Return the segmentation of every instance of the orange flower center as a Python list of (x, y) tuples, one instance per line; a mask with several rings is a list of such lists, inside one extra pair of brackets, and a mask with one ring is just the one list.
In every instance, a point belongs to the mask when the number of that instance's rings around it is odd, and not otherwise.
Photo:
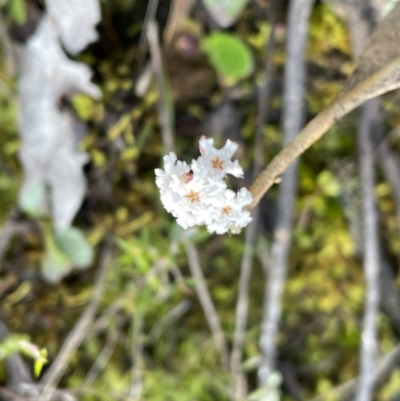
[(227, 206), (222, 209), (222, 214), (228, 215), (232, 209), (231, 207)]
[(215, 159), (211, 161), (212, 165), (213, 168), (220, 169), (222, 170), (223, 168), (224, 161), (222, 160), (217, 156), (216, 159)]
[(186, 197), (190, 202), (192, 204), (196, 202), (199, 202), (199, 194), (198, 192), (194, 192), (192, 189), (189, 194), (186, 195)]

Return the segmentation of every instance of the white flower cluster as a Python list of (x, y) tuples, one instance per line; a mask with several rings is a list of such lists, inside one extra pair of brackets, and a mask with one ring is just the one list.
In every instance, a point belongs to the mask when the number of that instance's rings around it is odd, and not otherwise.
[(238, 233), (252, 220), (249, 212), (242, 209), (253, 201), (251, 194), (246, 188), (242, 188), (236, 193), (228, 188), (224, 178), (228, 174), (238, 177), (243, 177), (243, 171), (237, 160), (233, 162), (232, 158), (237, 149), (238, 145), (228, 139), (223, 149), (216, 149), (213, 145), (214, 140), (202, 137), (199, 142), (200, 155), (197, 160), (193, 160), (191, 165), (177, 159), (176, 155), (172, 152), (164, 157), (164, 170), (156, 169), (156, 182), (161, 194), (161, 200), (166, 210), (177, 218), (177, 223), (185, 229), (197, 225), (205, 225), (210, 233), (223, 234), (227, 232)]

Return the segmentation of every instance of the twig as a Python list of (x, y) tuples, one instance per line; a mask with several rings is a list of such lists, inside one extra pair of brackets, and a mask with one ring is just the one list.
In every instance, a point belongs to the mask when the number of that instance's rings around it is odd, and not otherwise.
[(194, 245), (190, 242), (186, 240), (184, 244), (187, 256), (190, 271), (195, 280), (195, 289), (205, 314), (206, 319), (210, 329), (217, 349), (219, 353), (222, 365), (226, 369), (228, 369), (228, 348), (226, 342), (224, 333), (221, 326), (220, 320), (215, 308), (207, 287), (200, 265), (198, 253)]
[(188, 299), (185, 299), (180, 302), (174, 307), (153, 326), (148, 335), (153, 341), (157, 341), (165, 329), (177, 320), (182, 316), (190, 309), (191, 303)]
[(364, 239), (363, 244), (364, 261), (363, 261), (366, 283), (366, 289), (363, 325), (361, 339), (360, 371), (359, 386), (356, 401), (368, 401), (372, 399), (372, 394), (373, 386), (372, 379), (375, 361), (374, 362), (377, 345), (377, 336), (376, 319), (378, 312), (380, 296), (379, 285), (379, 249), (377, 227), (377, 215), (374, 198), (374, 178), (373, 153), (371, 139), (371, 135), (374, 121), (372, 120), (376, 114), (376, 110), (380, 106), (374, 99), (363, 105), (361, 109), (358, 139), (359, 158), (362, 189), (363, 223), (364, 227), (363, 232)]
[[(269, 376), (275, 368), (276, 358), (276, 338), (280, 321), (281, 311), (281, 301), (284, 284), (286, 278), (288, 257), (291, 241), (291, 234), (293, 222), (293, 212), (297, 189), (297, 161), (288, 168), (285, 173), (280, 188), (278, 198), (278, 214), (271, 254), (271, 265), (265, 287), (263, 311), (263, 318), (261, 327), (260, 348), (262, 356), (262, 362), (258, 372), (259, 384), (261, 388), (266, 385)], [(288, 38), (285, 75), (283, 123), (284, 139), (285, 143), (294, 139), (304, 123), (304, 102), (303, 98), (306, 72), (305, 59), (305, 52), (307, 41), (309, 21), (314, 0), (293, 0), (290, 5), (288, 17)]]
[[(377, 348), (377, 331), (376, 322), (379, 306), (380, 297), (379, 274), (379, 250), (376, 207), (374, 197), (375, 180), (374, 175), (374, 156), (372, 144), (372, 134), (381, 124), (379, 99), (373, 99), (362, 105), (360, 112), (357, 140), (358, 144), (359, 164), (361, 180), (361, 188), (363, 219), (363, 265), (366, 283), (366, 289), (363, 324), (361, 336), (360, 369), (356, 401), (371, 401), (374, 384), (373, 380), (375, 361), (375, 356)], [(354, 0), (348, 17), (354, 57), (359, 57), (365, 45), (374, 21), (367, 19), (369, 4), (364, 0), (358, 1)]]
[(114, 328), (109, 330), (104, 348), (103, 348), (87, 374), (84, 379), (82, 385), (84, 387), (91, 387), (98, 377), (101, 372), (106, 366), (113, 353), (115, 349), (118, 337), (117, 329)]
[(141, 33), (139, 40), (138, 49), (136, 57), (136, 71), (141, 71), (146, 52), (146, 39), (148, 26), (149, 22), (155, 20), (156, 12), (159, 4), (159, 0), (149, 0), (145, 16)]
[(247, 387), (245, 378), (243, 374), (241, 365), (243, 348), (247, 321), (248, 306), (249, 284), (252, 267), (252, 261), (254, 250), (254, 244), (256, 237), (259, 208), (257, 207), (253, 212), (252, 216), (253, 220), (246, 229), (245, 246), (241, 264), (238, 293), (238, 298), (236, 308), (235, 329), (233, 341), (233, 345), (230, 362), (230, 369), (233, 377), (234, 389), (234, 399), (239, 400), (243, 399), (246, 395), (247, 391)]
[(389, 131), (389, 133), (382, 138), (378, 138), (379, 143), (376, 147), (374, 151), (374, 159), (380, 159), (378, 158), (382, 157), (382, 154), (388, 150), (389, 150), (389, 145), (393, 139), (393, 137), (394, 137), (400, 133), (400, 130), (398, 126), (395, 127)]
[(132, 323), (133, 331), (132, 336), (131, 369), (131, 384), (128, 395), (131, 399), (135, 400), (139, 400), (141, 396), (143, 385), (142, 374), (143, 376), (143, 339), (142, 341), (143, 321), (144, 317), (142, 312), (138, 311), (134, 317)]
[(111, 245), (108, 241), (105, 245), (101, 255), (99, 268), (94, 285), (94, 289), (92, 297), (90, 301), (74, 328), (66, 339), (56, 359), (50, 368), (43, 377), (41, 382), (45, 384), (41, 397), (41, 401), (50, 401), (52, 395), (68, 364), (69, 358), (78, 348), (84, 340), (87, 332), (92, 323), (103, 293), (104, 284), (110, 262), (111, 252)]
[(33, 401), (31, 400), (33, 399), (24, 397), (8, 389), (0, 387), (0, 400), (3, 401)]
[(172, 101), (168, 98), (169, 93), (163, 68), (162, 59), (159, 41), (158, 27), (155, 21), (151, 21), (148, 23), (147, 34), (150, 48), (152, 67), (156, 78), (158, 90), (158, 111), (161, 128), (161, 132), (164, 145), (167, 152), (170, 152), (174, 150), (173, 124), (173, 118)]
[[(399, 363), (400, 359), (400, 345), (398, 345), (384, 356), (379, 363), (377, 368), (374, 372), (372, 378), (372, 383), (373, 387), (379, 383), (384, 381), (385, 379), (390, 373), (395, 366)], [(348, 381), (339, 385), (326, 393), (316, 397), (308, 401), (322, 401), (326, 399), (336, 399), (341, 400), (349, 398), (354, 395), (357, 389), (358, 383), (359, 383), (357, 379), (352, 379)]]
[(164, 32), (164, 48), (167, 48), (171, 43), (179, 27), (182, 22), (188, 15), (195, 4), (195, 0), (173, 0), (171, 5), (166, 26)]
[[(34, 383), (20, 383), (20, 386), (11, 390), (6, 388), (0, 387), (0, 401), (41, 401), (39, 395), (44, 386)], [(56, 390), (53, 397), (52, 401), (78, 401), (73, 395), (66, 391)]]
[(16, 74), (17, 70), (17, 64), (15, 52), (10, 38), (8, 34), (6, 24), (4, 18), (0, 12), (0, 43), (2, 44), (2, 48), (5, 56), (5, 68), (8, 76), (12, 77)]
[[(235, 399), (239, 400), (245, 398), (247, 391), (247, 387), (245, 378), (242, 371), (242, 352), (244, 343), (248, 309), (249, 283), (251, 274), (255, 240), (258, 226), (259, 214), (258, 206), (253, 212), (252, 221), (246, 229), (245, 246), (241, 262), (237, 304), (236, 309), (235, 329), (230, 362), (230, 368), (233, 379), (234, 387), (233, 391)], [(263, 133), (265, 121), (267, 120), (267, 110), (270, 94), (269, 85), (271, 78), (273, 65), (272, 61), (275, 48), (275, 15), (271, 17), (272, 23), (271, 33), (264, 49), (264, 58), (265, 68), (263, 72), (263, 76), (262, 83), (258, 89), (258, 106), (256, 134), (254, 146), (253, 179), (260, 173), (263, 160)]]
[(304, 127), (300, 133), (277, 154), (266, 168), (261, 173), (250, 187), (254, 200), (249, 209), (254, 208), (259, 202), (262, 197), (275, 182), (280, 175), (286, 170), (291, 163), (315, 142), (322, 137), (325, 132), (338, 120), (362, 104), (371, 99), (400, 87), (400, 57), (398, 57), (347, 92), (320, 113)]

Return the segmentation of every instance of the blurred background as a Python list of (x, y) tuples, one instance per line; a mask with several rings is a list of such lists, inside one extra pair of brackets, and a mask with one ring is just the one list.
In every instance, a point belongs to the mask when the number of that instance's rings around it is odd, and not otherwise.
[[(276, 263), (271, 248), (279, 218), (279, 183), (265, 195), (253, 215), (255, 224), (238, 235), (209, 235), (204, 227), (182, 230), (161, 205), (153, 171), (162, 166), (162, 157), (172, 149), (186, 163), (199, 156), (198, 141), (202, 135), (214, 138), (216, 146), (221, 148), (228, 138), (240, 144), (236, 157), (245, 170), (245, 178), (228, 181), (231, 188), (249, 187), (256, 173), (276, 155), (285, 142), (282, 122), (289, 79), (285, 74), (289, 27), (288, 14), (295, 1), (106, 0), (70, 3), (75, 13), (54, 0), (0, 0), (0, 400), (64, 399), (89, 400), (169, 400), (180, 401), (349, 399), (356, 391), (364, 305), (362, 185), (359, 176), (357, 138), (358, 112), (343, 118), (302, 156), (295, 178), (289, 243), (286, 252), (286, 279), (282, 298), (278, 300), (281, 317), (271, 364), (260, 347), (267, 284)], [(379, 126), (371, 140), (377, 179), (374, 185), (379, 242), (381, 303), (376, 322), (378, 331), (377, 361), (387, 361), (386, 370), (376, 372), (375, 400), (391, 400), (400, 390), (400, 350), (396, 348), (400, 334), (399, 228), (400, 126), (399, 92), (393, 92), (380, 100)], [(299, 94), (303, 125), (330, 103), (354, 68), (354, 45), (347, 16), (348, 1), (308, 1), (309, 15), (298, 17), (305, 24), (299, 69), (304, 71)], [(377, 22), (396, 5), (395, 1), (382, 1), (372, 5)], [(275, 373), (263, 383), (261, 368), (266, 363)]]

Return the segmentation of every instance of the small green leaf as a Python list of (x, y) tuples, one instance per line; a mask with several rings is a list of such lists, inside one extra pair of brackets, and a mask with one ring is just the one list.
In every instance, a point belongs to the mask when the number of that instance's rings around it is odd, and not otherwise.
[(233, 24), (239, 18), (240, 14), (246, 5), (249, 0), (203, 0), (204, 5), (212, 17), (220, 26), (225, 28)]
[(227, 33), (217, 32), (205, 38), (201, 42), (201, 49), (205, 52), (216, 71), (226, 79), (228, 84), (235, 84), (237, 81), (246, 77), (252, 73), (254, 64), (253, 56), (249, 49), (243, 41), (236, 36)]
[(41, 349), (40, 351), (40, 355), (35, 361), (34, 366), (33, 368), (35, 377), (39, 377), (43, 367), (48, 361), (47, 358), (47, 350), (45, 349)]
[(56, 233), (55, 236), (56, 242), (61, 251), (65, 254), (75, 267), (79, 268), (84, 269), (90, 266), (92, 262), (93, 258), (93, 249), (86, 239), (83, 234), (78, 228), (71, 227), (61, 233)]
[(27, 12), (25, 2), (24, 0), (11, 0), (9, 4), (11, 17), (12, 17), (15, 22), (20, 25), (24, 24), (26, 22), (27, 16)]
[(30, 358), (34, 360), (34, 372), (36, 376), (39, 376), (43, 366), (47, 361), (47, 349), (39, 349), (35, 344), (31, 343), (26, 335), (21, 335), (11, 334), (5, 339), (0, 343), (0, 361), (16, 353), (21, 353), (25, 356)]

